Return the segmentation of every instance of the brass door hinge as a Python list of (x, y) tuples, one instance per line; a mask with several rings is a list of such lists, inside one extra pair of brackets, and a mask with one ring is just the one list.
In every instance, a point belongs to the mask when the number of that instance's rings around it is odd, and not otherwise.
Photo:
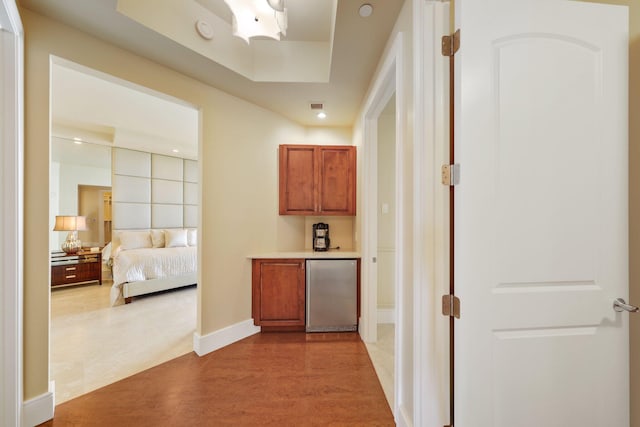
[(454, 317), (460, 319), (460, 299), (453, 295), (443, 295), (442, 300), (442, 314), (446, 316)]
[(458, 50), (460, 46), (460, 28), (452, 35), (447, 35), (442, 37), (442, 55), (450, 57), (454, 55)]
[(443, 185), (454, 186), (459, 184), (460, 176), (460, 164), (453, 164), (451, 165), (443, 165), (441, 170), (442, 182)]

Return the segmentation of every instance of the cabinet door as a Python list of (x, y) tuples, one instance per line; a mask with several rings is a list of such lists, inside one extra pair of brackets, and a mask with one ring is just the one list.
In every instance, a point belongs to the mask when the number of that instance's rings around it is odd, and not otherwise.
[(321, 146), (299, 145), (281, 145), (279, 153), (279, 211), (281, 215), (338, 215), (351, 216), (355, 215), (356, 197), (356, 148), (352, 146)]
[(355, 151), (355, 147), (349, 146), (341, 146), (337, 147), (326, 146), (318, 148), (318, 163), (319, 175), (318, 190), (319, 204), (318, 213), (321, 215), (355, 215), (356, 160)]
[(317, 197), (316, 193), (317, 179), (317, 163), (315, 159), (316, 155), (314, 146), (301, 145), (281, 145), (279, 149), (279, 159), (280, 163), (279, 172), (279, 211), (281, 215), (310, 215), (315, 213), (317, 209)]
[(255, 259), (253, 263), (253, 278), (252, 282), (253, 304), (252, 308), (254, 324), (264, 326), (305, 326), (305, 271), (303, 259)]

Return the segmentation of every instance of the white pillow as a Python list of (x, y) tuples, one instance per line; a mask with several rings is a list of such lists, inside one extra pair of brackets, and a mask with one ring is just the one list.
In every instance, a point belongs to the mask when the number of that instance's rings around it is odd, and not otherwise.
[(153, 248), (160, 248), (165, 247), (165, 234), (163, 230), (151, 230), (151, 237)]
[(197, 246), (197, 230), (195, 229), (188, 229), (187, 232), (187, 242), (188, 246)]
[(165, 234), (165, 246), (169, 248), (170, 247), (187, 247), (187, 229), (168, 229), (164, 230)]
[(122, 231), (119, 236), (120, 238), (120, 246), (122, 250), (126, 250), (142, 248), (152, 248), (151, 234), (147, 231)]

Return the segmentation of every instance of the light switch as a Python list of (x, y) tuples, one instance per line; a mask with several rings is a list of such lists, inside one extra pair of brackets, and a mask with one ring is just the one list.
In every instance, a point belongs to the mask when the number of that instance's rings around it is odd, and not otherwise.
[(389, 212), (389, 204), (387, 203), (383, 203), (382, 206), (382, 213), (384, 214), (388, 214)]

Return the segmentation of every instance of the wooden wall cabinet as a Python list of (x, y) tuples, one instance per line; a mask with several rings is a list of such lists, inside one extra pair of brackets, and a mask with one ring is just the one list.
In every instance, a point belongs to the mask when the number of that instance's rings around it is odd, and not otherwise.
[(305, 259), (252, 259), (252, 314), (255, 325), (262, 326), (264, 330), (304, 330), (305, 324)]
[(279, 145), (279, 214), (284, 215), (332, 215), (353, 216), (356, 212), (356, 147), (351, 146)]

